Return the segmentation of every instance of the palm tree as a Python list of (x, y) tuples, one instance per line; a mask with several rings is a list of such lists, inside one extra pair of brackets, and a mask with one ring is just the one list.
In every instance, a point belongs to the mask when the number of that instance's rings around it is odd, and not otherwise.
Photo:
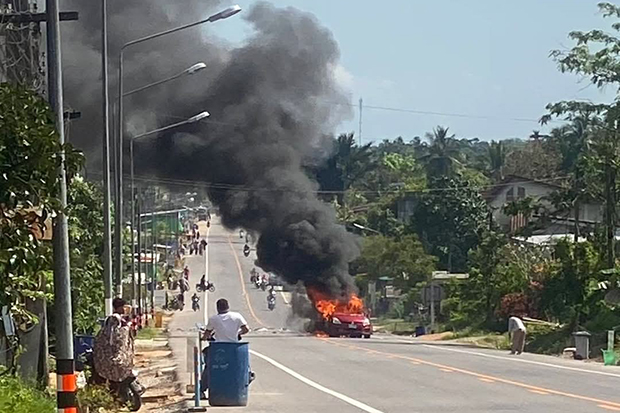
[(343, 192), (349, 189), (353, 184), (361, 179), (365, 173), (374, 167), (372, 160), (372, 151), (371, 144), (360, 146), (356, 145), (354, 133), (340, 135), (334, 141), (334, 147), (332, 155), (328, 158), (324, 166), (317, 171), (317, 179), (323, 190), (338, 191), (337, 199), (341, 204), (343, 200)]
[(505, 145), (501, 142), (491, 141), (491, 142), (488, 148), (488, 157), (491, 175), (495, 182), (499, 182), (503, 180), (503, 170), (505, 165), (506, 155), (506, 150)]
[(462, 156), (460, 151), (459, 142), (455, 139), (454, 135), (448, 135), (449, 128), (438, 126), (432, 132), (425, 135), (429, 143), (423, 146), (425, 152), (420, 159), (424, 164), (429, 178), (443, 176), (447, 176), (454, 172), (456, 166), (460, 165)]

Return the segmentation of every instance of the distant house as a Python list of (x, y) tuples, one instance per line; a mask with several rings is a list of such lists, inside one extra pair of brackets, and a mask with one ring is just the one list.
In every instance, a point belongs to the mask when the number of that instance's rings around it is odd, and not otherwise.
[[(506, 214), (503, 209), (506, 204), (529, 197), (547, 208), (550, 212), (546, 222), (544, 228), (535, 232), (537, 235), (566, 234), (572, 233), (574, 229), (574, 216), (573, 211), (563, 211), (554, 213), (549, 197), (563, 188), (552, 181), (535, 180), (510, 174), (501, 183), (493, 185), (480, 193), (488, 204), (493, 217), (493, 222), (508, 233), (514, 233), (529, 224), (529, 220), (540, 218), (535, 214), (531, 217), (526, 217), (521, 214), (513, 216)], [(596, 225), (603, 222), (603, 204), (591, 203), (581, 203), (580, 208), (580, 223), (583, 230), (589, 231)], [(416, 193), (405, 193), (397, 202), (397, 219), (403, 222), (408, 222), (413, 215), (418, 197)]]
[[(512, 175), (506, 177), (501, 183), (494, 186), (482, 194), (489, 206), (493, 215), (493, 221), (507, 232), (514, 233), (528, 224), (528, 219), (537, 219), (536, 215), (530, 218), (525, 217), (520, 214), (512, 216), (505, 213), (502, 207), (511, 202), (529, 198), (553, 211), (553, 207), (549, 199), (550, 195), (562, 189), (562, 187), (549, 181), (534, 180)], [(551, 212), (548, 225), (537, 233), (541, 234), (567, 234), (573, 232), (574, 220), (573, 211), (555, 213)], [(603, 222), (603, 208), (601, 204), (589, 203), (581, 203), (579, 221), (586, 226), (591, 226)]]

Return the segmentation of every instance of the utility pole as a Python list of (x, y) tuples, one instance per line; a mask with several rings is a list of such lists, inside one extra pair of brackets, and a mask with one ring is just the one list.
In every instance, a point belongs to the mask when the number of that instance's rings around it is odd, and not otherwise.
[(136, 204), (135, 196), (134, 173), (134, 139), (130, 139), (130, 172), (131, 176), (130, 179), (131, 183), (130, 194), (131, 210), (130, 229), (131, 261), (130, 266), (132, 274), (131, 281), (132, 279), (131, 297), (132, 315), (135, 315), (136, 305), (136, 296), (135, 255), (134, 229), (135, 215), (135, 202)]
[(58, 381), (60, 385), (57, 390), (57, 403), (58, 411), (74, 411), (77, 406), (76, 401), (76, 380), (74, 368), (71, 293), (69, 251), (68, 224), (65, 212), (67, 205), (67, 189), (64, 146), (63, 95), (59, 9), (59, 0), (46, 0), (47, 40), (48, 99), (55, 116), (56, 129), (59, 137), (59, 142), (63, 147), (60, 158), (60, 164), (58, 170), (60, 208), (54, 221), (53, 232), (54, 278), (56, 334), (56, 358)]
[(142, 272), (142, 232), (141, 207), (140, 197), (139, 194), (136, 200), (137, 206), (137, 244), (138, 246), (137, 251), (138, 255), (137, 262), (138, 271), (137, 280), (137, 292), (138, 310), (138, 314), (141, 318), (143, 312), (142, 301), (142, 280), (141, 276)]
[(102, 144), (103, 148), (103, 157), (102, 161), (103, 173), (103, 184), (104, 208), (103, 214), (104, 220), (104, 236), (103, 265), (104, 285), (105, 315), (108, 316), (112, 314), (112, 274), (111, 209), (110, 176), (110, 150), (109, 117), (108, 65), (107, 22), (107, 0), (101, 0), (102, 24), (102, 88), (103, 140)]
[(152, 270), (150, 302), (150, 308), (154, 315), (154, 296), (155, 286), (157, 278), (157, 274), (156, 249), (157, 239), (155, 219), (156, 215), (155, 215), (157, 196), (157, 189), (154, 193), (154, 198), (151, 223), (152, 247)]
[(363, 105), (363, 100), (361, 97), (359, 100), (359, 134), (358, 132), (359, 138), (359, 145), (362, 146), (362, 125)]
[(116, 292), (118, 296), (122, 295), (123, 254), (123, 178), (123, 135), (124, 131), (123, 126), (123, 60), (121, 51), (121, 57), (119, 60), (119, 85), (118, 108), (118, 130), (116, 140), (115, 156), (116, 164), (116, 173), (115, 177), (116, 181), (115, 218), (114, 243), (115, 243), (116, 253), (114, 264), (115, 270)]

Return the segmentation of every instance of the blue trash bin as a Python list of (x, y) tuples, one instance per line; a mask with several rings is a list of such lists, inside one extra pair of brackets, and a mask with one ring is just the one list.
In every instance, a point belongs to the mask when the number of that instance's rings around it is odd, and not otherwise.
[(208, 362), (209, 374), (209, 404), (212, 406), (247, 406), (248, 400), (248, 389), (250, 381), (249, 356), (249, 347), (247, 342), (238, 342), (234, 343), (220, 342), (212, 342), (210, 345)]
[(76, 368), (79, 371), (83, 370), (84, 368), (81, 358), (88, 350), (92, 350), (94, 346), (94, 341), (95, 337), (88, 335), (74, 335), (74, 356)]

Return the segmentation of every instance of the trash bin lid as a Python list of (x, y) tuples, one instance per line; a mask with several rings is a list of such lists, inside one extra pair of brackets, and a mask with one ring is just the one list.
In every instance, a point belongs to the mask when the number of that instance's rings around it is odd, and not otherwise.
[(586, 337), (591, 337), (591, 334), (589, 332), (585, 331), (578, 331), (580, 332), (576, 332), (572, 333), (573, 336)]

